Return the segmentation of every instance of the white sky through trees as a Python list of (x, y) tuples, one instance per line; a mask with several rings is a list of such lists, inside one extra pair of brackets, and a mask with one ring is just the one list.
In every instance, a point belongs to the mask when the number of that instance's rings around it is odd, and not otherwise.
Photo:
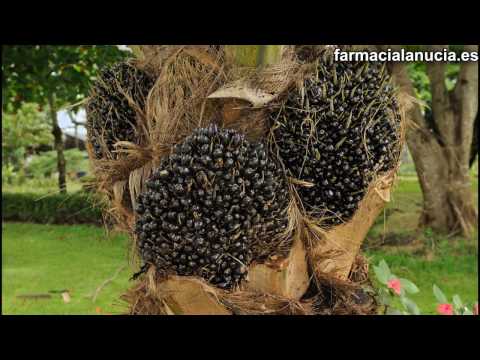
[[(57, 113), (58, 117), (58, 122), (61, 129), (63, 133), (71, 136), (75, 136), (75, 127), (66, 111), (62, 110)], [(86, 113), (84, 109), (80, 109), (76, 114), (74, 113), (72, 114), (77, 122), (86, 123)], [(86, 140), (87, 133), (85, 126), (78, 126), (77, 132), (78, 136), (81, 140)]]

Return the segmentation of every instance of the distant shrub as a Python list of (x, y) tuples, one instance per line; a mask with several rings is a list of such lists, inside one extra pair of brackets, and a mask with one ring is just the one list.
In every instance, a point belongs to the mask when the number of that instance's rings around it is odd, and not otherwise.
[(7, 164), (2, 164), (2, 185), (5, 184), (10, 184), (14, 183), (16, 175), (15, 169), (13, 165)]
[(62, 224), (82, 224), (87, 223), (100, 225), (102, 222), (102, 206), (95, 194), (80, 191), (80, 192), (64, 194), (56, 194), (41, 196), (31, 193), (2, 193), (2, 221), (18, 221), (39, 223)]

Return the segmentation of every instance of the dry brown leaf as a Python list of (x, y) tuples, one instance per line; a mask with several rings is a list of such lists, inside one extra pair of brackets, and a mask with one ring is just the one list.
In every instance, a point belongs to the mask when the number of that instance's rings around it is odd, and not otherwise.
[(301, 186), (309, 188), (315, 186), (315, 184), (310, 182), (305, 181), (300, 179), (297, 179), (292, 177), (288, 177), (289, 180), (292, 184)]
[(229, 98), (242, 99), (247, 101), (255, 107), (259, 107), (265, 105), (273, 100), (276, 96), (259, 89), (250, 87), (249, 85), (242, 82), (234, 82), (223, 87), (214, 92), (207, 97), (210, 98)]
[(71, 299), (69, 292), (64, 292), (63, 291), (62, 296), (64, 303), (68, 303), (72, 300)]

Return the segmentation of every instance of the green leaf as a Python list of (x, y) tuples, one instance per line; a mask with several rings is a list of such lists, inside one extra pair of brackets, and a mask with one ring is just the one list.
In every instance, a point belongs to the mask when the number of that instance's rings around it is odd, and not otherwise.
[(379, 266), (382, 270), (383, 272), (389, 276), (391, 275), (391, 272), (389, 268), (387, 263), (382, 259), (379, 264)]
[(453, 297), (453, 303), (456, 309), (461, 309), (463, 306), (463, 304), (460, 297), (458, 296), (460, 295), (455, 294)]
[(398, 278), (395, 274), (391, 273), (390, 273), (388, 277), (388, 280), (398, 279)]
[(390, 308), (388, 309), (387, 310), (386, 315), (402, 315), (402, 312), (401, 311), (397, 309)]
[(378, 300), (380, 303), (380, 304), (388, 306), (391, 302), (391, 298), (390, 294), (386, 290), (382, 288), (379, 292)]
[(384, 272), (384, 271), (381, 267), (377, 266), (373, 266), (373, 268), (375, 275), (379, 282), (380, 282), (385, 285), (387, 284), (389, 274)]
[(473, 315), (473, 312), (469, 309), (466, 307), (465, 307), (462, 315)]
[(406, 297), (401, 297), (400, 299), (402, 304), (410, 314), (416, 315), (420, 315), (420, 311), (418, 307), (415, 302), (414, 302), (410, 299)]
[[(2, 47), (2, 87), (4, 91), (2, 98), (6, 103), (18, 109), (22, 102), (34, 102), (44, 105), (48, 104), (47, 94), (55, 94), (59, 106), (74, 102), (78, 94), (87, 95), (90, 87), (89, 78), (97, 73), (98, 67), (123, 59), (127, 55), (113, 45), (103, 46), (63, 46), (57, 45), (53, 46), (47, 45), (8, 45)], [(92, 65), (98, 62), (97, 69)]]
[(405, 289), (405, 291), (411, 294), (414, 294), (419, 292), (419, 290), (417, 286), (414, 283), (407, 279), (401, 278), (399, 279), (402, 286), (402, 289)]
[(442, 304), (448, 303), (448, 301), (445, 295), (444, 294), (437, 285), (434, 284), (433, 287), (433, 292), (438, 302)]

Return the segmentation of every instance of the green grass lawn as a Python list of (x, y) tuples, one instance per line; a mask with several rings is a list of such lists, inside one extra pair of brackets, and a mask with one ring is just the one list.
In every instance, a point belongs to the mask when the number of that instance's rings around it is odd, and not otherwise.
[[(71, 226), (43, 225), (18, 223), (2, 223), (2, 314), (78, 314), (117, 313), (122, 311), (118, 297), (130, 285), (128, 280), (132, 273), (128, 266), (110, 283), (103, 288), (94, 303), (89, 295), (93, 294), (99, 285), (112, 276), (122, 265), (127, 264), (127, 246), (125, 237), (117, 236), (106, 238), (104, 230), (98, 227), (81, 225)], [(52, 299), (19, 299), (16, 295), (47, 293), (52, 290), (62, 290), (69, 289), (71, 299), (70, 303), (64, 303), (60, 294), (52, 294)]]
[[(109, 278), (123, 265), (127, 263), (126, 238), (122, 236), (105, 237), (104, 229), (91, 226), (67, 226), (12, 223), (3, 223), (2, 259), (2, 314), (78, 314), (121, 313), (123, 308), (118, 296), (132, 284), (128, 280), (133, 270), (128, 266), (110, 283), (106, 285), (99, 294), (94, 304), (90, 296), (103, 281)], [(373, 264), (384, 258), (396, 275), (410, 279), (417, 284), (422, 292), (412, 297), (425, 314), (435, 313), (435, 302), (431, 289), (433, 283), (438, 284), (447, 295), (459, 294), (465, 302), (472, 302), (477, 299), (478, 287), (478, 260), (476, 243), (457, 239), (451, 244), (447, 241), (440, 241), (432, 252), (417, 249), (413, 251), (400, 247), (385, 247), (375, 250), (368, 250), (367, 255)], [(18, 295), (43, 293), (67, 288), (71, 296), (71, 303), (64, 303), (60, 295), (53, 294), (51, 299), (26, 300), (17, 298)]]

